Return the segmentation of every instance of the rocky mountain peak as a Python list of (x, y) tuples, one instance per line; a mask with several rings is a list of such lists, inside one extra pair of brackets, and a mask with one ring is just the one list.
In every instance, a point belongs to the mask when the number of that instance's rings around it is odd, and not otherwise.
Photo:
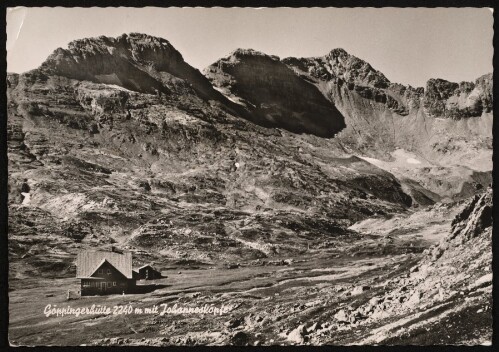
[(359, 85), (369, 86), (379, 88), (387, 88), (391, 82), (380, 71), (376, 70), (367, 62), (355, 56), (348, 53), (343, 49), (338, 48), (332, 50), (323, 58), (324, 62), (332, 73), (337, 77), (342, 79), (349, 83), (353, 83)]
[(386, 88), (390, 85), (390, 81), (379, 71), (375, 69), (367, 62), (355, 56), (350, 54), (342, 48), (337, 48), (332, 50), (327, 54), (321, 57), (299, 58), (295, 58), (291, 57), (283, 59), (284, 63), (290, 66), (306, 72), (316, 78), (323, 80), (331, 80), (335, 81), (340, 80), (352, 86), (359, 86), (375, 88)]
[(54, 51), (42, 65), (42, 67), (72, 75), (71, 72), (67, 72), (72, 64), (83, 64), (88, 61), (97, 60), (106, 60), (110, 61), (124, 59), (129, 59), (151, 65), (160, 70), (164, 69), (173, 64), (177, 64), (184, 61), (181, 54), (165, 39), (138, 33), (132, 33), (130, 34), (124, 34), (115, 38), (103, 36), (92, 38), (86, 38), (75, 40), (69, 43), (67, 49), (59, 48)]
[(140, 33), (133, 33), (127, 34), (125, 33), (115, 38), (104, 36), (78, 39), (71, 41), (68, 45), (68, 49), (73, 51), (92, 50), (93, 48), (119, 46), (135, 46), (154, 47), (161, 48), (161, 47), (173, 49), (170, 43), (166, 39)]
[(216, 88), (232, 100), (236, 101), (246, 108), (253, 122), (266, 126), (280, 127), (296, 133), (309, 133), (325, 137), (332, 137), (344, 127), (344, 118), (330, 101), (326, 99), (316, 87), (305, 81), (295, 74), (295, 72), (276, 56), (272, 56), (250, 49), (238, 49), (206, 68), (204, 74)]
[(100, 83), (117, 85), (133, 91), (148, 93), (162, 92), (168, 94), (174, 92), (181, 94), (194, 90), (201, 98), (219, 100), (223, 98), (200, 72), (185, 62), (181, 54), (165, 39), (139, 33), (129, 33), (114, 38), (104, 36), (80, 39), (70, 42), (67, 49), (61, 48), (56, 49), (41, 66), (39, 70), (49, 75), (56, 75), (78, 80), (83, 80)]
[(438, 78), (428, 80), (425, 88), (414, 88), (410, 86), (390, 82), (383, 73), (375, 69), (367, 62), (349, 53), (341, 48), (335, 48), (322, 57), (300, 58), (289, 57), (281, 61), (294, 70), (297, 74), (311, 79), (317, 82), (327, 82), (336, 86), (343, 86), (363, 98), (383, 104), (388, 109), (400, 115), (407, 115), (412, 111), (416, 111), (422, 106), (429, 115), (456, 119), (480, 116), (483, 112), (488, 113), (492, 110), (492, 74), (483, 75), (474, 82), (464, 82), (457, 83)]
[(334, 48), (336, 49), (332, 49), (329, 53), (328, 56), (335, 57), (346, 57), (351, 56), (342, 48)]
[(251, 60), (259, 60), (271, 62), (271, 61), (280, 62), (280, 57), (273, 55), (269, 55), (265, 53), (249, 48), (239, 48), (234, 50), (224, 57), (216, 62), (226, 62), (228, 63), (243, 62)]

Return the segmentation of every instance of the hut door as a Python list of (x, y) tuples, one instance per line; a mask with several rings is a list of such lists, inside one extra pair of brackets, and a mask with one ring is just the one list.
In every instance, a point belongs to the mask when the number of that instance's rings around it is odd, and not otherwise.
[(101, 290), (106, 291), (106, 282), (101, 282)]

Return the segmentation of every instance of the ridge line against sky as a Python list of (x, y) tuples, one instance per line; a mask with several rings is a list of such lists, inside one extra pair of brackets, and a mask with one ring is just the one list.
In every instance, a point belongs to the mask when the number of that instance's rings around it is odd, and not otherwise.
[(167, 39), (182, 55), (187, 63), (200, 70), (238, 48), (249, 48), (280, 57), (309, 57), (322, 56), (335, 48), (341, 48), (367, 62), (394, 83), (409, 84), (416, 87), (424, 86), (429, 78), (440, 78), (455, 82), (472, 81), (484, 74), (492, 72), (493, 38), (493, 14), (488, 8), (438, 8), (434, 9), (416, 8), (265, 8), (261, 9), (245, 8), (23, 8), (7, 9), (7, 71), (20, 73), (36, 68), (58, 47), (65, 47), (72, 40), (103, 35), (115, 37), (124, 33), (139, 32)]

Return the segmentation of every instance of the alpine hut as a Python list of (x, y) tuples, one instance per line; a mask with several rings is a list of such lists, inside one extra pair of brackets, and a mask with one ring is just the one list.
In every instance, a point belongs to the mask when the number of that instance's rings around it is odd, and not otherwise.
[(147, 264), (133, 270), (136, 272), (135, 277), (139, 280), (154, 280), (159, 279), (162, 277), (161, 272), (153, 268), (151, 264)]
[(87, 250), (79, 252), (77, 258), (77, 272), (76, 277), (81, 280), (81, 296), (92, 295), (115, 294), (132, 293), (136, 286), (136, 280), (133, 276), (132, 269), (132, 253), (119, 251), (113, 247), (111, 251), (97, 251)]

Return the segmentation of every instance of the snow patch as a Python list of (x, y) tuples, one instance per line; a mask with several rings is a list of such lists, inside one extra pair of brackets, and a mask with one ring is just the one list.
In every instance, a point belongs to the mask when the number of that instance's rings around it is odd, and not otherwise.
[(235, 103), (239, 105), (245, 105), (241, 103), (241, 102), (234, 99), (228, 94), (226, 90), (221, 88), (217, 87), (214, 86), (213, 88), (223, 94), (226, 98)]

